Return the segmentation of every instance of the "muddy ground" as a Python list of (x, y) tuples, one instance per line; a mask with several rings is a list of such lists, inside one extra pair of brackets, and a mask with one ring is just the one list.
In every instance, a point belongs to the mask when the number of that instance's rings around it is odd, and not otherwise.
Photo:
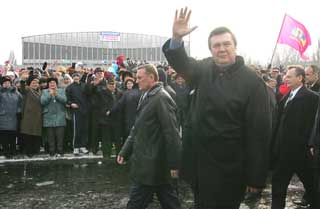
[[(128, 176), (128, 165), (124, 166), (117, 166), (113, 160), (104, 161), (100, 159), (96, 159), (86, 160), (83, 159), (79, 160), (59, 160), (39, 162), (30, 162), (0, 163), (0, 209), (66, 209), (120, 209), (125, 208), (128, 198), (128, 193), (130, 185), (130, 180)], [(257, 202), (251, 200), (241, 206), (241, 209), (250, 208), (270, 208), (271, 194), (271, 188), (269, 184), (262, 194), (262, 198)], [(297, 199), (301, 198), (303, 191), (301, 183), (295, 177), (289, 188), (287, 203), (287, 209), (299, 208), (292, 204), (292, 199)], [(184, 209), (191, 209), (193, 204), (193, 199), (192, 194), (188, 186), (184, 182), (179, 182), (179, 195)], [(159, 204), (155, 196), (153, 203), (147, 208), (156, 209), (160, 208)]]

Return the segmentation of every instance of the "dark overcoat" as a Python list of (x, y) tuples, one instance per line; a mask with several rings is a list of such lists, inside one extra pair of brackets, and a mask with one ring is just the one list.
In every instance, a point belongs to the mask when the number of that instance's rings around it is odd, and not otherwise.
[(187, 82), (195, 88), (190, 93), (192, 97), (185, 138), (183, 142), (182, 161), (182, 175), (189, 182), (197, 186), (200, 204), (208, 208), (226, 204), (231, 205), (238, 204), (244, 195), (246, 186), (259, 187), (264, 187), (269, 164), (269, 146), (271, 135), (271, 114), (269, 97), (264, 82), (253, 72), (246, 67), (242, 58), (238, 56), (235, 63), (223, 71), (216, 65), (211, 57), (198, 61), (186, 55), (183, 45), (176, 49), (169, 49), (170, 39), (163, 45), (163, 51), (169, 63), (178, 73), (183, 75)]
[(170, 181), (170, 170), (178, 168), (178, 161), (180, 149), (180, 140), (176, 117), (176, 112), (177, 108), (175, 103), (168, 93), (164, 89), (161, 84), (156, 84), (153, 88), (149, 90), (145, 98), (138, 107), (137, 117), (133, 127), (119, 155), (124, 156), (127, 160), (130, 156), (131, 171), (130, 169), (131, 176), (134, 182), (145, 185), (154, 185), (168, 184)]
[(273, 152), (275, 160), (282, 165), (297, 164), (297, 160), (306, 159), (309, 152), (309, 141), (312, 130), (314, 123), (318, 105), (318, 94), (310, 90), (303, 86), (298, 91), (294, 98), (285, 106), (286, 101), (288, 98), (289, 94), (286, 95), (279, 105), (279, 109), (277, 123), (275, 133), (274, 135), (275, 145), (273, 148)]

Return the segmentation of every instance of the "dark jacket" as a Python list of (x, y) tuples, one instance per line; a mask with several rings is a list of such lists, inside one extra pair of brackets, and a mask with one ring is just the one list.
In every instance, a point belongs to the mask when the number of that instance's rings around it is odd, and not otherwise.
[(126, 132), (128, 135), (134, 123), (136, 116), (138, 103), (141, 95), (141, 91), (139, 89), (135, 88), (131, 90), (127, 90), (120, 99), (113, 107), (111, 111), (111, 115), (116, 114), (122, 114), (123, 123)]
[(312, 130), (312, 132), (308, 143), (309, 147), (313, 147), (315, 152), (314, 157), (314, 161), (317, 167), (320, 168), (320, 96), (319, 99), (318, 104), (317, 111), (314, 123)]
[(176, 93), (176, 102), (177, 104), (179, 109), (180, 109), (184, 112), (186, 112), (188, 107), (188, 97), (190, 90), (186, 85), (179, 85), (176, 83), (170, 83), (170, 85)]
[(315, 84), (310, 87), (310, 90), (315, 91), (313, 92), (319, 93), (320, 91), (320, 84), (318, 80)]
[(274, 156), (278, 163), (282, 163), (284, 165), (288, 165), (288, 163), (295, 164), (297, 159), (305, 159), (305, 158), (309, 152), (309, 145), (308, 145), (311, 134), (318, 105), (318, 95), (310, 90), (303, 86), (297, 93), (293, 99), (289, 101), (286, 107), (284, 107), (289, 94), (286, 95), (279, 105), (278, 118), (275, 133), (275, 145), (273, 151)]
[(119, 125), (120, 123), (120, 117), (122, 116), (121, 113), (115, 114), (114, 114), (107, 116), (107, 112), (112, 110), (113, 107), (116, 103), (121, 97), (122, 96), (122, 92), (120, 90), (116, 89), (117, 90), (113, 93), (107, 88), (105, 87), (101, 87), (103, 88), (97, 88), (95, 93), (98, 97), (99, 101), (98, 99), (97, 101), (99, 105), (95, 111), (94, 109), (95, 116), (98, 122), (98, 124), (105, 125), (111, 125), (111, 124), (115, 125)]
[(35, 136), (42, 136), (42, 108), (40, 100), (41, 92), (40, 90), (36, 90), (32, 89), (24, 84), (22, 84), (21, 87), (21, 92), (23, 96), (22, 115), (20, 130), (21, 133), (24, 134)]
[[(95, 115), (99, 114), (101, 107), (101, 100), (99, 92), (103, 91), (101, 89), (105, 88), (106, 86), (106, 81), (104, 78), (99, 84), (95, 85), (91, 84), (88, 84), (85, 91), (86, 91), (89, 96), (90, 103), (90, 108), (93, 114), (94, 115)], [(92, 78), (92, 77), (93, 76), (89, 77)]]
[(12, 131), (16, 131), (17, 129), (18, 121), (17, 114), (22, 112), (21, 111), (21, 107), (22, 99), (21, 95), (17, 90), (15, 87), (4, 88), (0, 86), (0, 130)]
[(236, 62), (223, 71), (215, 64), (212, 57), (197, 61), (187, 56), (183, 46), (173, 50), (169, 49), (170, 39), (163, 45), (163, 51), (169, 63), (190, 85), (196, 88), (191, 92), (192, 96), (190, 107), (190, 114), (185, 138), (183, 142), (182, 169), (182, 175), (189, 182), (198, 186), (199, 200), (205, 205), (202, 207), (214, 207), (227, 204), (238, 204), (242, 199), (246, 186), (259, 187), (264, 187), (269, 165), (269, 145), (271, 134), (271, 115), (270, 104), (266, 86), (262, 80), (245, 66), (242, 57), (237, 57)]
[(137, 118), (128, 138), (119, 154), (120, 155), (126, 158), (130, 157), (131, 169), (131, 178), (136, 182), (145, 185), (155, 185), (166, 184), (170, 182), (170, 169), (178, 169), (178, 160), (180, 148), (180, 141), (176, 118), (176, 104), (164, 89), (160, 83), (158, 83), (148, 91), (147, 95), (140, 104), (138, 108)]
[(73, 109), (73, 111), (78, 111), (82, 113), (83, 114), (87, 114), (89, 109), (89, 99), (87, 94), (86, 89), (87, 84), (83, 82), (77, 83), (73, 82), (73, 83), (69, 85), (66, 89), (67, 103), (68, 104), (74, 103), (78, 105), (80, 107), (77, 109)]

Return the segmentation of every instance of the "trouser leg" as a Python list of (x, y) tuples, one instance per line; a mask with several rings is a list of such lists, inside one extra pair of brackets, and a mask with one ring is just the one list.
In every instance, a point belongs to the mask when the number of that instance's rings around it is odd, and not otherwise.
[(46, 129), (47, 135), (47, 139), (49, 151), (50, 155), (51, 155), (55, 153), (55, 139), (56, 137), (54, 127), (49, 127), (47, 128)]
[(287, 193), (287, 189), (291, 179), (293, 175), (293, 170), (285, 165), (276, 165), (274, 171), (272, 175), (272, 209), (284, 209), (285, 207), (285, 202)]
[(63, 147), (64, 135), (65, 127), (61, 126), (62, 127), (57, 127), (55, 128), (55, 132), (57, 143), (57, 152), (60, 154), (64, 153), (63, 152)]
[(87, 147), (88, 139), (88, 119), (87, 115), (84, 114), (79, 112), (76, 112), (75, 115), (75, 126), (74, 124), (75, 132), (75, 140), (74, 147), (77, 148), (83, 147)]
[(91, 122), (92, 127), (91, 128), (91, 134), (90, 145), (90, 149), (94, 154), (97, 153), (99, 144), (98, 135), (99, 137), (99, 129), (100, 129), (98, 124), (96, 120), (94, 119), (94, 115)]
[(305, 193), (303, 197), (308, 203), (310, 203), (312, 209), (313, 204), (315, 201), (315, 191), (314, 178), (314, 174), (313, 170), (311, 166), (308, 162), (304, 162), (306, 163), (301, 164), (297, 170), (296, 171), (297, 175), (302, 183), (305, 189)]
[(103, 156), (107, 158), (109, 158), (111, 154), (112, 149), (112, 145), (113, 129), (112, 131), (111, 126), (103, 126), (102, 129), (102, 148)]
[(157, 196), (162, 208), (165, 209), (180, 209), (181, 207), (177, 192), (176, 188), (175, 188), (170, 184), (164, 184), (166, 185), (161, 185), (156, 187), (156, 192)]
[(130, 190), (129, 199), (126, 209), (145, 209), (151, 201), (154, 193), (154, 189), (152, 186), (142, 185), (137, 183), (133, 183)]

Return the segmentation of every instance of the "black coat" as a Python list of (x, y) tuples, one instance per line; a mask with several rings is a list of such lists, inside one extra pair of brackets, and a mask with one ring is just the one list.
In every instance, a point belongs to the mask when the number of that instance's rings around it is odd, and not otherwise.
[(97, 114), (95, 114), (95, 116), (99, 124), (106, 125), (110, 125), (112, 124), (118, 126), (122, 123), (120, 123), (120, 118), (122, 117), (121, 113), (112, 114), (107, 116), (107, 112), (112, 110), (113, 107), (121, 97), (122, 96), (122, 92), (116, 88), (115, 92), (111, 92), (108, 88), (104, 87), (103, 88), (99, 88), (95, 90), (98, 92), (96, 92), (99, 97), (98, 104), (100, 104)]
[(67, 104), (75, 103), (80, 107), (77, 109), (73, 109), (73, 111), (78, 111), (82, 113), (83, 114), (87, 114), (89, 110), (89, 98), (87, 93), (86, 90), (88, 84), (84, 83), (85, 82), (75, 83), (75, 82), (71, 84), (66, 88)]
[[(101, 91), (104, 91), (101, 89), (105, 89), (107, 84), (105, 79), (102, 79), (100, 83), (96, 85), (90, 84), (88, 83), (85, 89), (86, 92), (89, 96), (90, 103), (89, 103), (91, 111), (92, 111), (93, 115), (95, 115), (99, 114), (101, 107)], [(89, 78), (87, 79), (92, 79), (92, 76)]]
[(225, 71), (220, 71), (211, 57), (198, 61), (187, 56), (183, 46), (174, 50), (169, 49), (170, 39), (162, 48), (169, 63), (177, 72), (183, 76), (190, 85), (195, 87), (190, 93), (192, 97), (186, 135), (183, 142), (182, 173), (187, 181), (197, 185), (199, 192), (199, 199), (205, 207), (213, 207), (228, 204), (238, 204), (242, 199), (246, 186), (264, 187), (268, 170), (269, 152), (269, 145), (271, 134), (271, 113), (269, 99), (265, 83), (257, 75), (246, 67), (242, 58), (238, 56), (235, 64), (231, 66)]
[(137, 117), (129, 136), (119, 154), (127, 159), (130, 157), (131, 169), (130, 171), (133, 181), (145, 185), (155, 185), (168, 184), (170, 181), (170, 169), (178, 169), (178, 161), (180, 149), (180, 140), (176, 117), (176, 104), (164, 89), (160, 83), (150, 89), (145, 97), (138, 107)]
[(320, 91), (320, 83), (318, 82), (317, 82), (312, 86), (311, 85), (310, 90), (315, 91), (313, 92), (319, 93)]
[(289, 96), (289, 92), (282, 100), (279, 105), (278, 119), (274, 136), (275, 144), (273, 151), (274, 157), (277, 163), (282, 163), (283, 165), (296, 164), (298, 159), (299, 160), (308, 158), (309, 149), (309, 145), (308, 145), (311, 134), (318, 105), (318, 95), (310, 90), (303, 86), (298, 91), (294, 98), (290, 101), (288, 103), (286, 107), (284, 107), (287, 99)]
[(138, 103), (141, 95), (141, 91), (139, 89), (135, 88), (131, 90), (127, 90), (120, 99), (113, 107), (111, 111), (111, 115), (116, 114), (120, 114), (124, 117), (122, 117), (123, 121), (122, 125), (124, 125), (126, 133), (129, 133), (134, 123), (136, 116)]

